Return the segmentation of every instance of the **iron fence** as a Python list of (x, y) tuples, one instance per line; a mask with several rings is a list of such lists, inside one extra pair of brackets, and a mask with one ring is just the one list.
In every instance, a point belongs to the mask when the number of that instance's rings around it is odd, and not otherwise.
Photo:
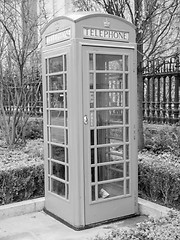
[(144, 87), (143, 94), (143, 116), (146, 121), (150, 123), (168, 123), (173, 124), (179, 122), (180, 112), (180, 56), (176, 56), (171, 58), (167, 60), (159, 61), (161, 60), (151, 61), (147, 62), (144, 67), (143, 80)]
[[(31, 115), (32, 116), (42, 116), (43, 114), (43, 98), (42, 85), (42, 81), (40, 77), (39, 80), (26, 85), (25, 88), (26, 89), (25, 92), (23, 99), (24, 102), (23, 107), (23, 112), (25, 112)], [(15, 103), (14, 105), (12, 99), (15, 93), (14, 94), (15, 90), (14, 87), (8, 87), (8, 89), (4, 90), (4, 108), (6, 113), (9, 114), (13, 113), (15, 111), (16, 107)], [(11, 94), (6, 94), (6, 91), (11, 91)], [(18, 91), (18, 87), (16, 87), (16, 91)]]
[[(174, 57), (167, 60), (160, 61), (160, 60), (146, 62), (143, 73), (143, 86), (144, 84), (143, 93), (143, 116), (144, 120), (150, 123), (168, 123), (172, 124), (174, 123), (178, 123), (180, 119), (180, 55)], [(42, 82), (41, 77), (38, 81), (28, 86), (31, 92), (30, 96), (30, 100), (26, 106), (24, 110), (27, 112), (31, 112), (31, 115), (38, 116), (42, 116), (43, 112), (43, 103)], [(12, 105), (5, 104), (5, 111), (8, 113), (13, 111), (14, 106)], [(34, 104), (36, 98), (36, 106)]]

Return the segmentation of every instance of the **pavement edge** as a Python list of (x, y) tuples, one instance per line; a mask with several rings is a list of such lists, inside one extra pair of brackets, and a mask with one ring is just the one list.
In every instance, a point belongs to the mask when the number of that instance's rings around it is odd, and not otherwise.
[(34, 199), (30, 200), (27, 200), (15, 203), (13, 203), (5, 205), (0, 206), (0, 220), (7, 218), (12, 217), (18, 216), (30, 213), (42, 211), (44, 207), (45, 198), (43, 197), (41, 198)]
[(168, 215), (168, 213), (171, 209), (167, 207), (151, 202), (140, 198), (138, 198), (138, 203), (139, 211), (140, 215), (144, 215), (155, 218), (164, 217)]
[[(0, 220), (11, 217), (19, 216), (22, 215), (35, 212), (39, 212), (43, 210), (44, 209), (45, 199), (44, 197), (35, 199), (31, 200), (28, 200), (16, 203), (13, 203), (5, 205), (0, 206)], [(170, 210), (169, 208), (165, 207), (155, 203), (139, 198), (138, 199), (139, 214), (141, 215), (145, 215), (147, 216), (156, 218), (166, 216)]]

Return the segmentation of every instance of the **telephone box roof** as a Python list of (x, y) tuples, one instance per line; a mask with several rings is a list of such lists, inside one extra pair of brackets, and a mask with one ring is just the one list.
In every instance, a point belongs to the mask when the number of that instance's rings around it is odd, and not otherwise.
[(128, 21), (118, 16), (113, 15), (106, 13), (96, 12), (88, 11), (84, 12), (80, 11), (78, 12), (76, 12), (70, 13), (64, 16), (60, 16), (53, 19), (46, 25), (42, 31), (42, 33), (54, 22), (58, 20), (65, 19), (76, 23), (77, 22), (84, 20), (88, 18), (103, 17), (113, 18), (117, 20), (121, 21), (127, 24), (133, 28), (134, 29), (135, 29), (135, 25), (134, 25)]

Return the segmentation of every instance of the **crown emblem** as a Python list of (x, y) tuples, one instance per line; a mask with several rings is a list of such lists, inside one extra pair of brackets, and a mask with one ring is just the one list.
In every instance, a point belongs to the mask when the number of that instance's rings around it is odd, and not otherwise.
[(59, 22), (55, 23), (55, 30), (58, 31), (60, 29)]
[(110, 27), (110, 23), (106, 17), (106, 20), (104, 22), (104, 27), (109, 28)]

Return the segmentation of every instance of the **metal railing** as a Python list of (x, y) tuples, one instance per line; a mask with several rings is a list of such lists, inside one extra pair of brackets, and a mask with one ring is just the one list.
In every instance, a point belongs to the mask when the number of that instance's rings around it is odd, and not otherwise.
[(143, 116), (146, 121), (150, 123), (169, 123), (171, 124), (179, 122), (180, 112), (180, 57), (178, 55), (174, 57), (167, 60), (159, 61), (161, 60), (151, 61), (147, 62), (144, 67), (143, 80), (144, 87), (143, 94)]

